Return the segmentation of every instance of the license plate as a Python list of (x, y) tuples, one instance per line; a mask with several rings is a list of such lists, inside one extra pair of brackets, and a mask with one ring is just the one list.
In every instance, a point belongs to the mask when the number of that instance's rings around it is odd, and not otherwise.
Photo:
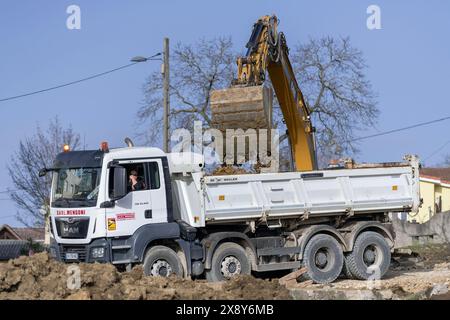
[(69, 260), (78, 260), (78, 253), (66, 253), (66, 259)]

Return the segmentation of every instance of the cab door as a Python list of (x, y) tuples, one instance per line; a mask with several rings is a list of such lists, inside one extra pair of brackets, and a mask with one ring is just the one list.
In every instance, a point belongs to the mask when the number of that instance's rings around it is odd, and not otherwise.
[[(163, 172), (162, 161), (159, 159), (129, 160), (122, 160), (116, 161), (116, 165), (126, 168), (128, 178), (132, 171), (136, 171), (142, 188), (134, 191), (129, 182), (127, 194), (122, 198), (114, 201), (112, 206), (106, 209), (106, 217), (107, 237), (126, 236), (130, 236), (140, 227), (146, 224), (167, 222), (167, 206), (165, 188), (165, 184)], [(108, 179), (114, 179), (112, 172), (109, 172)], [(109, 181), (108, 186), (114, 185), (112, 181)], [(111, 171), (115, 169), (110, 168)]]

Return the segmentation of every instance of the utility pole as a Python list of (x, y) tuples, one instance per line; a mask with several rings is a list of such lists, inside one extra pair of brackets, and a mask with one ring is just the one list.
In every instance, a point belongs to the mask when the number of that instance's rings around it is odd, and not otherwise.
[(164, 53), (162, 69), (163, 79), (163, 103), (164, 107), (163, 114), (163, 123), (164, 127), (163, 138), (163, 148), (164, 152), (168, 153), (169, 151), (169, 92), (169, 39), (164, 37)]

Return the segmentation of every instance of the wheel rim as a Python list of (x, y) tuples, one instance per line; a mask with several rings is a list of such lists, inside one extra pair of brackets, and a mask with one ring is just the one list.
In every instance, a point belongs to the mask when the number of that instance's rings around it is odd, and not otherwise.
[(221, 266), (221, 270), (220, 270), (223, 276), (228, 279), (232, 277), (240, 274), (242, 269), (241, 263), (236, 257), (232, 256), (226, 256), (222, 261)]
[(332, 266), (334, 262), (334, 255), (330, 249), (326, 247), (322, 247), (324, 248), (319, 248), (316, 252), (314, 256), (314, 263), (315, 267), (321, 271), (325, 272), (329, 270)]
[(368, 267), (381, 264), (380, 263), (380, 258), (381, 256), (380, 249), (377, 245), (373, 244), (367, 245), (363, 252), (363, 261), (367, 268)]
[(158, 260), (153, 263), (150, 274), (153, 276), (169, 277), (172, 272), (172, 268), (170, 264), (165, 260)]

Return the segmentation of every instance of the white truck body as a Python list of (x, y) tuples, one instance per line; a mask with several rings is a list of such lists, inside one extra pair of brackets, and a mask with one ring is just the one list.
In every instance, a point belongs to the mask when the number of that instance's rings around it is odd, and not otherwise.
[(263, 219), (304, 218), (324, 215), (343, 214), (353, 214), (373, 212), (416, 211), (420, 203), (419, 195), (418, 164), (416, 160), (412, 160), (409, 165), (390, 167), (328, 170), (305, 172), (270, 173), (217, 176), (205, 176), (203, 172), (194, 172), (187, 176), (174, 177), (172, 181), (180, 209), (180, 218), (195, 227), (203, 227), (209, 223), (232, 222), (245, 222)]

